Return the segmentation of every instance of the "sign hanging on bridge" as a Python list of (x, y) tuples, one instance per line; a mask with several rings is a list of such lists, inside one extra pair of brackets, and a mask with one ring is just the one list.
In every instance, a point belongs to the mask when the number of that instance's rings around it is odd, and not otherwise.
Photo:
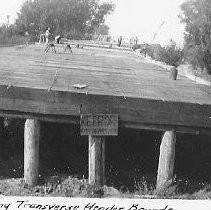
[(109, 135), (114, 136), (118, 135), (118, 115), (116, 114), (98, 114), (94, 115), (90, 114), (85, 114), (80, 116), (80, 134), (83, 135), (88, 135), (103, 136), (107, 136)]

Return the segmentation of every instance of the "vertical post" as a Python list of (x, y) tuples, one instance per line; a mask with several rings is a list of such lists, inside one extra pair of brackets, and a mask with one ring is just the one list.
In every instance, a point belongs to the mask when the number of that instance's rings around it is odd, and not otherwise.
[(158, 169), (157, 180), (157, 185), (156, 187), (157, 191), (161, 191), (165, 189), (172, 181), (173, 177), (174, 164), (175, 152), (176, 134), (176, 132), (174, 131), (166, 131), (163, 136), (162, 141), (160, 147), (160, 152)]
[(178, 71), (176, 67), (172, 67), (170, 71), (170, 79), (172, 80), (176, 80), (177, 79)]
[(3, 137), (4, 135), (4, 118), (1, 117), (0, 120), (0, 137)]
[(90, 134), (89, 139), (89, 184), (95, 184), (101, 186), (104, 184), (105, 166), (105, 137), (101, 136), (91, 136)]
[(27, 119), (25, 123), (24, 138), (24, 175), (25, 183), (31, 186), (36, 185), (37, 183), (39, 168), (39, 148), (40, 128), (40, 121), (38, 120), (31, 119)]

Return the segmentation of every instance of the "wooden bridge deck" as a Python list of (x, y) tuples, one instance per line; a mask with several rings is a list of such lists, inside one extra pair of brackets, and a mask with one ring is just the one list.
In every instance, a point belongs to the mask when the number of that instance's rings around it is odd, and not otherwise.
[[(131, 52), (127, 52), (109, 49), (87, 48), (79, 49), (73, 48), (73, 54), (63, 53), (64, 48), (57, 46), (57, 54), (50, 52), (44, 53), (44, 45), (31, 45), (26, 47), (18, 46), (14, 47), (0, 48), (0, 113), (2, 116), (9, 115), (28, 117), (37, 117), (41, 119), (60, 121), (78, 121), (81, 113), (100, 113), (119, 114), (120, 126), (132, 127), (132, 128), (173, 129), (186, 132), (207, 133), (211, 133), (211, 87), (197, 84), (181, 76), (175, 81), (169, 80), (169, 72), (157, 65), (148, 63), (141, 58)], [(84, 84), (88, 86), (83, 89), (78, 89), (74, 88), (74, 84)]]

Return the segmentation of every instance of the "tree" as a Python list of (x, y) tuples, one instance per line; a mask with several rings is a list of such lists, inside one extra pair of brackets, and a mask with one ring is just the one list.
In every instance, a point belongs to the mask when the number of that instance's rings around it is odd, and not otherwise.
[(98, 0), (29, 0), (24, 2), (21, 9), (16, 21), (16, 25), (19, 32), (23, 34), (27, 31), (32, 35), (34, 39), (38, 37), (40, 33), (45, 31), (47, 27), (51, 27), (51, 32), (55, 35), (59, 34), (67, 38), (80, 39), (84, 39), (91, 38), (94, 33), (95, 29), (105, 22), (105, 17), (109, 14), (114, 10), (114, 5), (110, 3), (106, 3), (100, 4)]
[(167, 46), (163, 47), (159, 47), (157, 53), (156, 57), (155, 59), (163, 62), (169, 65), (177, 67), (180, 65), (183, 59), (183, 50), (181, 48), (177, 47), (176, 42), (172, 40), (170, 40), (170, 42)]
[(208, 73), (211, 74), (211, 0), (188, 0), (181, 5), (182, 13), (180, 17), (182, 23), (185, 23), (185, 45), (184, 49), (186, 56), (187, 60), (195, 67), (199, 67), (203, 69)]

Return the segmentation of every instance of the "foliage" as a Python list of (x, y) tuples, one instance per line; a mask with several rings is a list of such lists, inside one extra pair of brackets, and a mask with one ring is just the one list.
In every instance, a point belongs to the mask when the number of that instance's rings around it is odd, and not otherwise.
[(135, 181), (134, 190), (135, 194), (140, 195), (153, 195), (154, 193), (154, 187), (148, 183), (145, 177), (142, 177), (140, 181), (136, 182)]
[(163, 62), (169, 65), (177, 67), (178, 66), (179, 66), (183, 58), (183, 50), (181, 48), (177, 47), (175, 42), (172, 40), (171, 40), (169, 45), (168, 45), (164, 47), (160, 47), (155, 58), (155, 59)]
[(177, 47), (175, 42), (172, 40), (170, 40), (170, 44), (164, 47), (160, 47), (162, 46), (158, 44), (137, 44), (132, 46), (132, 49), (135, 50), (140, 49), (140, 53), (144, 55), (144, 56), (148, 55), (150, 57), (155, 60), (161, 61), (169, 65), (175, 66), (177, 67), (181, 62), (183, 58), (183, 51), (181, 48)]
[(108, 35), (109, 33), (109, 27), (106, 25), (102, 24), (100, 25), (97, 27), (96, 27), (95, 31), (97, 35)]
[(195, 68), (199, 67), (206, 70), (211, 75), (211, 48), (210, 50), (211, 42), (211, 0), (188, 0), (181, 5), (182, 13), (180, 16), (181, 22), (185, 24), (185, 50), (187, 59)]
[(98, 0), (35, 0), (28, 0), (23, 4), (17, 19), (16, 24), (18, 30), (21, 35), (26, 31), (28, 31), (30, 35), (33, 35), (33, 39), (37, 39), (40, 33), (45, 31), (49, 27), (51, 28), (51, 32), (55, 35), (59, 34), (67, 38), (80, 39), (85, 39), (90, 38), (94, 34), (94, 30), (99, 26), (104, 23), (106, 15), (110, 14), (114, 10), (114, 5), (110, 3), (106, 3), (100, 4)]
[(27, 37), (19, 35), (17, 35), (17, 32), (15, 27), (13, 26), (15, 25), (9, 25), (11, 26), (6, 25), (2, 25), (0, 28), (0, 45), (17, 44), (23, 44), (27, 42)]

